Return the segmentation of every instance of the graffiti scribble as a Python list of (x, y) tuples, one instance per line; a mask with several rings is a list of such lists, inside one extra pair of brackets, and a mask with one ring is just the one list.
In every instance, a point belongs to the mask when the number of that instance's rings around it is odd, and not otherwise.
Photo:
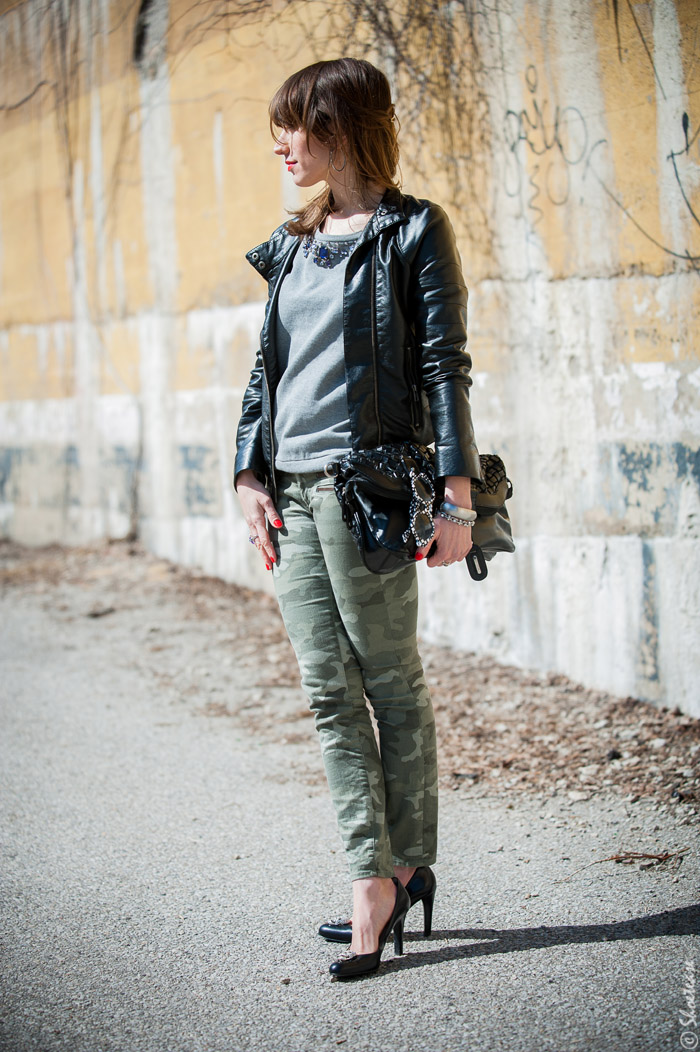
[[(588, 146), (588, 132), (585, 119), (575, 106), (555, 107), (551, 117), (549, 100), (538, 96), (538, 69), (532, 64), (526, 69), (525, 80), (531, 98), (529, 106), (517, 112), (510, 109), (505, 112), (504, 133), (507, 146), (514, 162), (506, 171), (506, 193), (513, 198), (522, 198), (524, 167), (521, 162), (519, 146), (522, 142), (530, 153), (547, 159), (547, 163), (536, 165), (527, 178), (533, 191), (527, 202), (532, 226), (538, 225), (544, 214), (542, 208), (534, 202), (541, 192), (553, 205), (560, 206), (569, 200), (571, 184), (569, 169), (580, 164), (585, 159)], [(537, 180), (542, 175), (542, 185)]]
[[(522, 203), (517, 218), (527, 219), (531, 230), (538, 226), (545, 214), (542, 204), (545, 199), (554, 207), (566, 205), (571, 196), (572, 173), (576, 168), (581, 174), (581, 183), (591, 174), (611, 201), (618, 207), (645, 238), (667, 255), (689, 262), (695, 271), (699, 273), (700, 256), (687, 248), (677, 251), (653, 235), (632, 213), (616, 189), (611, 188), (593, 164), (594, 156), (608, 143), (604, 137), (591, 142), (586, 119), (575, 105), (554, 105), (538, 91), (539, 78), (537, 67), (530, 63), (525, 73), (525, 84), (530, 97), (526, 106), (520, 110), (507, 109), (504, 116), (504, 136), (507, 149), (507, 161), (504, 172), (504, 188), (506, 195)], [(697, 162), (690, 159), (690, 152), (696, 141), (700, 149), (700, 126), (692, 134), (688, 114), (684, 112), (681, 121), (684, 146), (669, 153), (667, 160), (673, 167), (676, 182), (688, 214), (694, 223), (700, 226), (700, 218), (691, 203), (690, 184), (695, 185), (700, 174)], [(681, 171), (684, 163), (688, 171)], [(530, 158), (539, 158), (535, 164)]]
[[(687, 192), (682, 180), (678, 165), (676, 160), (689, 155), (691, 147), (697, 139), (700, 147), (700, 125), (689, 139), (690, 124), (688, 114), (684, 112), (682, 118), (682, 126), (685, 142), (685, 147), (679, 150), (670, 152), (667, 158), (673, 166), (675, 178), (680, 190), (683, 200), (690, 215), (696, 224), (700, 225), (700, 219), (692, 206)], [(697, 179), (697, 169), (696, 168), (695, 175)]]

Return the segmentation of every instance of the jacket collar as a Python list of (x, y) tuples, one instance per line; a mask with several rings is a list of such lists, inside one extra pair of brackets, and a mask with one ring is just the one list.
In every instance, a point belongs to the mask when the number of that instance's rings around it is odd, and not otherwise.
[(285, 258), (291, 249), (298, 247), (299, 241), (298, 237), (289, 233), (283, 225), (274, 231), (269, 240), (257, 246), (246, 253), (246, 257), (249, 262), (268, 282), (274, 274), (281, 260)]
[(403, 202), (401, 192), (395, 188), (388, 188), (385, 192), (375, 213), (373, 219), (377, 218), (382, 219), (386, 217), (403, 218)]
[(357, 244), (364, 243), (374, 237), (381, 231), (397, 222), (402, 221), (404, 217), (400, 192), (393, 188), (389, 188), (385, 192), (375, 212), (364, 229), (362, 235), (358, 240)]

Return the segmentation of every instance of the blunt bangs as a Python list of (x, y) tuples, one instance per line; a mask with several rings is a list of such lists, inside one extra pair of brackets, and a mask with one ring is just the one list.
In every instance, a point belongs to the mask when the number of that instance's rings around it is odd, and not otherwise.
[(286, 129), (291, 130), (300, 129), (322, 140), (327, 137), (329, 120), (328, 116), (320, 112), (315, 90), (323, 63), (318, 64), (301, 70), (289, 77), (273, 96), (269, 106), (270, 125), (273, 136), (277, 140), (276, 129)]

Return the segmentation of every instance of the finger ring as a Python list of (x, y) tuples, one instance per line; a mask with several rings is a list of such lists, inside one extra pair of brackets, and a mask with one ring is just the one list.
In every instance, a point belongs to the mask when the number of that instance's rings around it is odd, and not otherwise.
[(443, 561), (441, 565), (444, 567), (446, 567), (450, 565), (450, 563), (446, 561)]
[(258, 540), (258, 538), (257, 537), (249, 536), (249, 542), (252, 544), (256, 544)]

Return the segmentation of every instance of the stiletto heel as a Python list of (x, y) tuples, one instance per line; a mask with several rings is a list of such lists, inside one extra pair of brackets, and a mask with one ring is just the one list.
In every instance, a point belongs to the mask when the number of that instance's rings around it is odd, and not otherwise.
[(432, 929), (432, 917), (436, 886), (433, 885), (431, 892), (423, 898), (424, 922), (424, 937), (430, 936)]
[[(433, 870), (428, 866), (418, 866), (405, 888), (409, 896), (411, 907), (422, 900), (424, 913), (424, 937), (428, 937), (432, 931), (433, 906), (435, 897), (437, 883)], [(351, 922), (338, 920), (322, 924), (318, 930), (319, 934), (329, 941), (343, 943), (350, 943), (352, 938), (352, 931)]]
[(393, 881), (396, 888), (396, 899), (392, 913), (378, 937), (378, 947), (376, 951), (366, 954), (358, 954), (351, 952), (331, 964), (329, 970), (334, 979), (349, 979), (375, 971), (379, 966), (383, 950), (389, 935), (393, 930), (395, 952), (400, 955), (403, 951), (403, 923), (411, 903), (410, 897), (401, 883), (394, 876)]
[(404, 918), (401, 918), (395, 922), (393, 938), (394, 942), (394, 952), (396, 956), (403, 955), (403, 932)]

